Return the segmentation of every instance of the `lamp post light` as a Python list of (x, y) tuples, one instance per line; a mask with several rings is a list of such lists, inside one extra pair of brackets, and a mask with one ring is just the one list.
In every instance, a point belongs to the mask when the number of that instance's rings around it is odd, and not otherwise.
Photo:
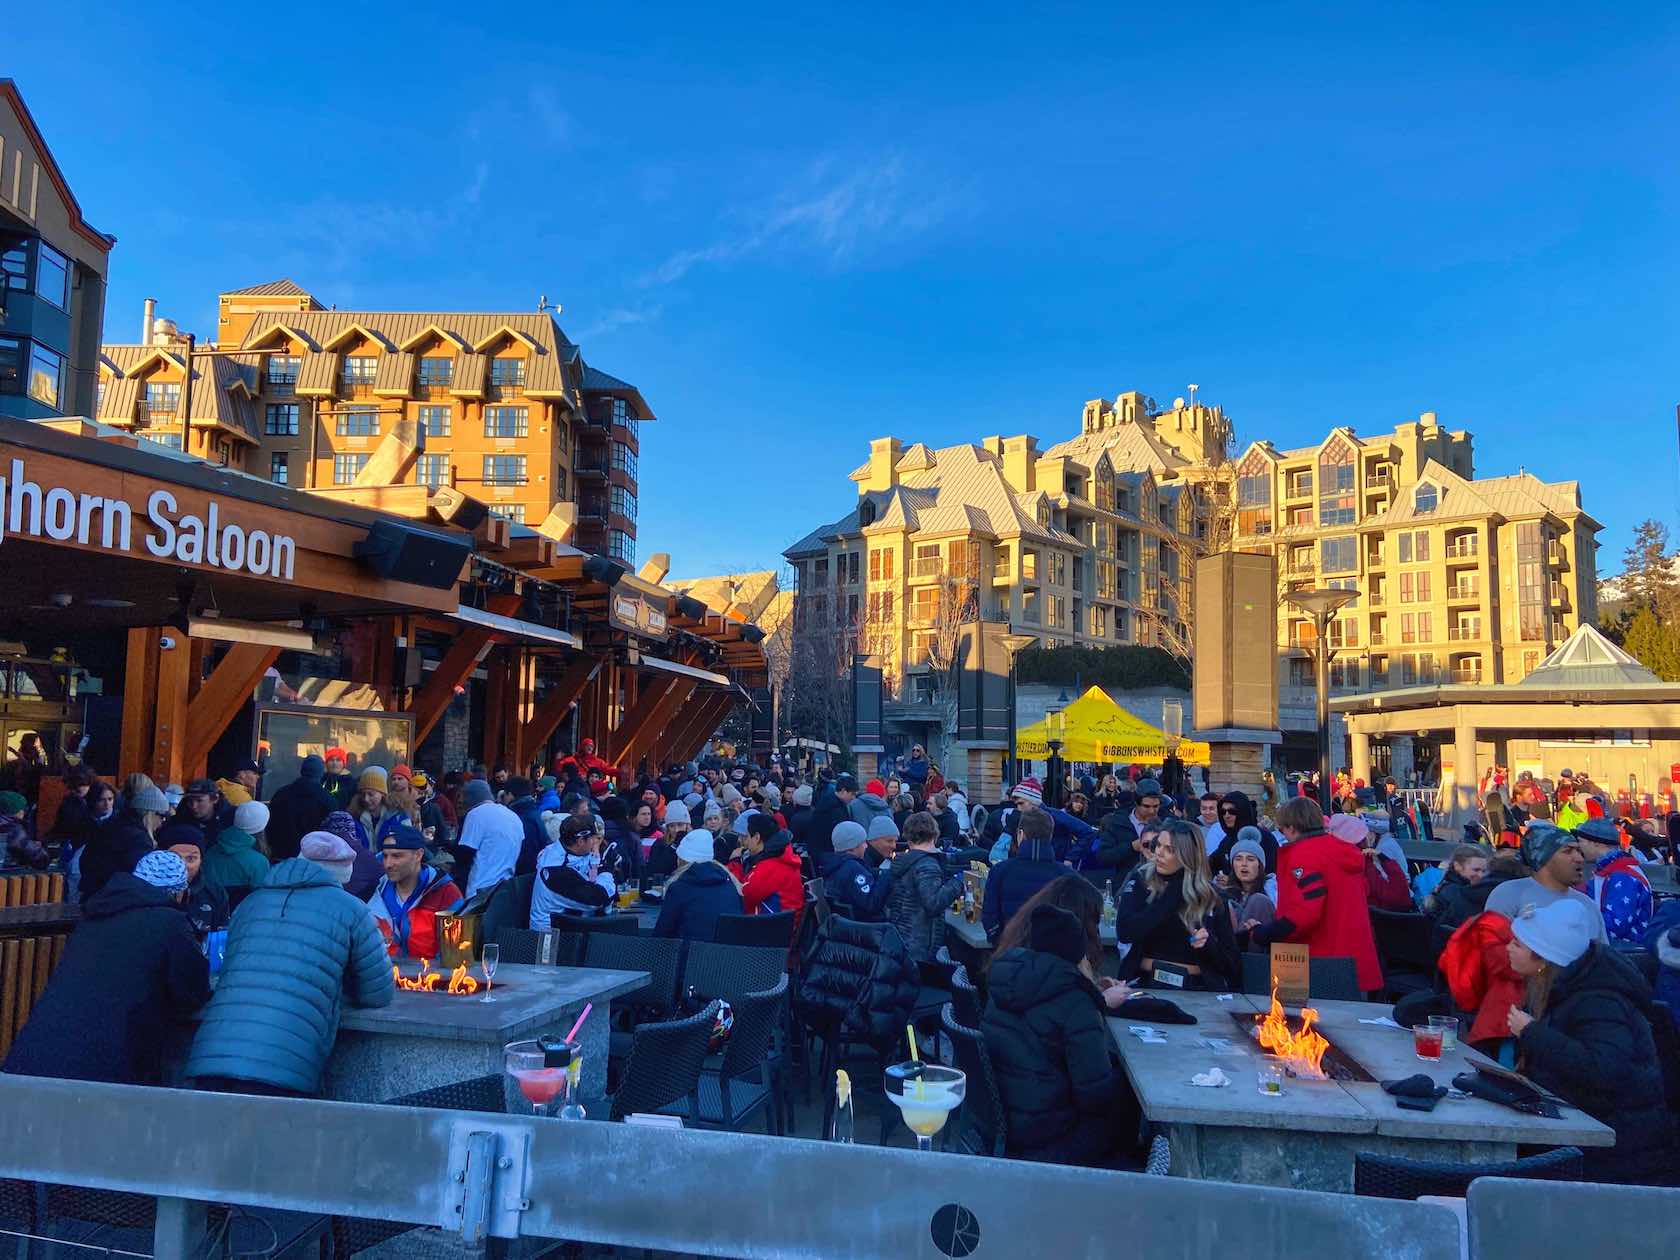
[(1064, 710), (1055, 706), (1046, 712), (1047, 743), (1049, 751), (1043, 795), (1044, 803), (1053, 808), (1064, 808), (1063, 795), (1064, 763), (1059, 753), (1065, 741), (1066, 722)]
[(1329, 662), (1328, 627), (1336, 612), (1357, 598), (1359, 593), (1356, 589), (1323, 588), (1288, 592), (1283, 597), (1288, 604), (1312, 618), (1315, 630), (1316, 713), (1318, 732), (1319, 799), (1325, 813), (1329, 814), (1333, 806), (1334, 768), (1331, 763), (1331, 742), (1329, 705)]
[(1036, 635), (1010, 633), (1000, 636), (997, 641), (1004, 649), (1008, 657), (1008, 678), (1007, 695), (1008, 717), (1008, 745), (1003, 764), (1005, 781), (1003, 785), (1003, 793), (1006, 799), (1009, 790), (1018, 780), (1018, 766), (1016, 756), (1017, 727), (1016, 662), (1020, 651), (1039, 642)]

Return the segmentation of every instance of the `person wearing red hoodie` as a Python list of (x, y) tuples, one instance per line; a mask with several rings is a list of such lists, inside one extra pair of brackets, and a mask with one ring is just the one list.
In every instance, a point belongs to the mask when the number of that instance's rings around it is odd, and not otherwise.
[(1369, 993), (1382, 988), (1383, 980), (1368, 912), (1364, 872), (1366, 860), (1360, 847), (1329, 833), (1318, 803), (1308, 797), (1294, 797), (1281, 804), (1274, 820), (1287, 843), (1278, 851), (1278, 917), (1270, 924), (1254, 928), (1250, 943), (1262, 946), (1282, 940), (1306, 944), (1312, 957), (1350, 957), (1355, 961), (1359, 989)]
[[(797, 939), (798, 919), (804, 908), (804, 885), (800, 858), (791, 846), (791, 834), (776, 828), (772, 817), (757, 812), (749, 818), (743, 846), (752, 861), (741, 890), (743, 910), (746, 914), (788, 912), (795, 913), (795, 939)], [(741, 868), (731, 863), (732, 872)]]

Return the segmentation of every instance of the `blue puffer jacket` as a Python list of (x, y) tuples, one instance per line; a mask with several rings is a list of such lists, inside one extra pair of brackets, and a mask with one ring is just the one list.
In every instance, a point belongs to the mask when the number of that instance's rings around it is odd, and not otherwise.
[(395, 995), (390, 959), (368, 907), (345, 892), (328, 870), (297, 857), (277, 864), (264, 882), (243, 901), (232, 919), (220, 981), (193, 1044), (185, 1072), (188, 1077), (229, 1077), (314, 1093), (336, 1038), (344, 997), (357, 1006), (377, 1007), (389, 1004)]

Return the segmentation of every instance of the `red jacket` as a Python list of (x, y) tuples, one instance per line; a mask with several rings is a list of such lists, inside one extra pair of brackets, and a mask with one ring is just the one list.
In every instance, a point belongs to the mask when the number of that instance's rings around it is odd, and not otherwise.
[(1364, 868), (1364, 878), (1369, 906), (1388, 911), (1408, 912), (1414, 909), (1405, 872), (1393, 859), (1380, 854), (1374, 859), (1367, 859)]
[(1521, 1005), (1526, 997), (1526, 982), (1510, 968), (1506, 946), (1512, 938), (1510, 919), (1497, 913), (1483, 912), (1462, 923), (1452, 934), (1437, 963), (1459, 1009), (1476, 1012), (1473, 1025), (1464, 1039), (1472, 1045), (1509, 1038), (1508, 1012), (1513, 1005)]
[(762, 857), (753, 867), (741, 891), (744, 913), (755, 914), (772, 895), (777, 896), (780, 912), (795, 912), (795, 935), (797, 939), (798, 916), (802, 914), (804, 903), (804, 886), (801, 861), (790, 845), (779, 854)]
[(1313, 957), (1351, 957), (1355, 961), (1359, 988), (1367, 993), (1382, 988), (1383, 980), (1368, 912), (1364, 868), (1367, 861), (1359, 848), (1324, 832), (1284, 845), (1277, 857), (1278, 916), (1294, 925), (1287, 939), (1307, 945)]

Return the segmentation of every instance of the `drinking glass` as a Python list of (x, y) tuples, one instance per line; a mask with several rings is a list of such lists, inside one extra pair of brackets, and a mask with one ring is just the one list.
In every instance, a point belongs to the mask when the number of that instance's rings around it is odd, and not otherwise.
[(916, 1136), (919, 1150), (932, 1151), (932, 1138), (945, 1127), (949, 1114), (961, 1104), (966, 1092), (966, 1075), (959, 1070), (936, 1064), (899, 1063), (888, 1067), (885, 1074), (885, 1089), (888, 1097), (899, 1109), (906, 1124)]
[(1284, 1091), (1285, 1068), (1279, 1063), (1268, 1063), (1258, 1068), (1257, 1081), (1257, 1089), (1261, 1095), (1271, 1097), (1281, 1097)]
[(1442, 1029), (1442, 1050), (1447, 1053), (1456, 1050), (1458, 1018), (1450, 1016), (1436, 1016), (1428, 1017), (1429, 1027)]
[(490, 993), (493, 978), (499, 966), (499, 944), (486, 944), (482, 947), (481, 962), (481, 967), (485, 977), (486, 993), (479, 1001), (488, 1003), (495, 1000)]
[(1415, 1055), (1421, 1061), (1432, 1063), (1440, 1063), (1444, 1032), (1442, 1028), (1419, 1024), (1413, 1026)]
[(522, 1095), (531, 1103), (536, 1115), (552, 1115), (554, 1102), (566, 1092), (567, 1066), (547, 1066), (547, 1056), (541, 1044), (533, 1039), (508, 1044), (504, 1049), (504, 1064), (506, 1073), (513, 1078)]

